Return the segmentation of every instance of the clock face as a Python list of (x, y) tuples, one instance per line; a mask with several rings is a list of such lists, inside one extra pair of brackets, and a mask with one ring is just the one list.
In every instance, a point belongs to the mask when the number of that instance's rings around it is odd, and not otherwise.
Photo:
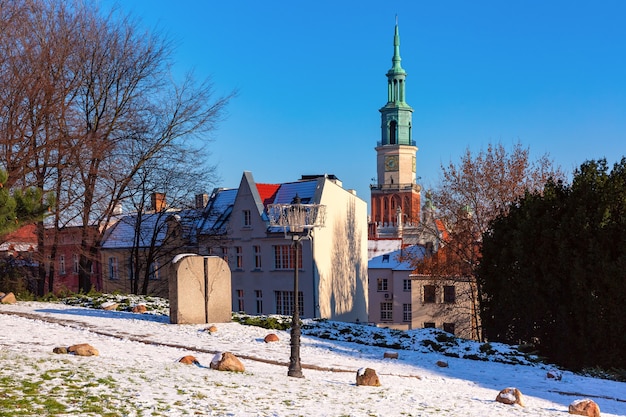
[(398, 169), (398, 157), (397, 155), (393, 155), (391, 156), (386, 156), (385, 159), (385, 170), (388, 171), (397, 171)]

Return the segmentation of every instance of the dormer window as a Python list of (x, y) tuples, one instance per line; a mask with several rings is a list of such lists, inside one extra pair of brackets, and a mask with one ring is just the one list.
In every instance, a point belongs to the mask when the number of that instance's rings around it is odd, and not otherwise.
[(385, 263), (389, 263), (389, 254), (384, 254), (382, 258), (382, 262)]

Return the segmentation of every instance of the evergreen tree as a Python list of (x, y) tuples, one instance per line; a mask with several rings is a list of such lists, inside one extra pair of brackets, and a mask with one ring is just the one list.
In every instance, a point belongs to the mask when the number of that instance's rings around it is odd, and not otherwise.
[(476, 274), (485, 294), (482, 306), (481, 316), (486, 334), (491, 339), (514, 343), (522, 341), (534, 343), (541, 354), (562, 365), (576, 369), (593, 366), (626, 368), (626, 321), (621, 312), (626, 299), (626, 281), (624, 274), (626, 263), (626, 158), (610, 171), (605, 160), (586, 162), (576, 171), (571, 185), (549, 182), (542, 193), (526, 193), (509, 211), (493, 220), (489, 231), (483, 235), (483, 257)]
[(12, 192), (5, 185), (8, 179), (7, 172), (0, 170), (0, 241), (4, 240), (7, 235), (25, 225), (41, 220), (51, 206), (53, 202), (49, 197), (46, 201), (43, 197), (41, 190), (31, 187), (24, 190), (19, 189)]

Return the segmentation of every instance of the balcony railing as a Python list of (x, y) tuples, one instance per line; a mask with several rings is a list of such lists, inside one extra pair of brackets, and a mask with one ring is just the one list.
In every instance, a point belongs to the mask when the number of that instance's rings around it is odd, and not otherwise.
[(421, 188), (420, 185), (412, 183), (406, 183), (404, 184), (371, 184), (369, 188), (373, 191), (409, 191), (414, 190), (412, 191), (420, 192)]

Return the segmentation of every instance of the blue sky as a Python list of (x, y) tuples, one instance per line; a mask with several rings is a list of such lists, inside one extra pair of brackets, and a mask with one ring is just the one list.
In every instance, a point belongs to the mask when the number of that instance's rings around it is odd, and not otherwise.
[(302, 174), (333, 173), (369, 204), (369, 187), (376, 175), (376, 143), (380, 138), (380, 109), (386, 102), (386, 72), (391, 66), (395, 15), (399, 22), (402, 64), (407, 73), (407, 103), (413, 107), (413, 136), (418, 146), (417, 167), (418, 182), (428, 189), (438, 182), (441, 164), (456, 162), (468, 146), (474, 153), (497, 141), (509, 148), (517, 141), (530, 148), (532, 158), (547, 153), (568, 173), (586, 160), (606, 157), (612, 164), (626, 154), (626, 1), (617, 0), (587, 1), (382, 1), (294, 1), (124, 0), (99, 0), (104, 10), (114, 4), (138, 18), (146, 29), (157, 29), (175, 42), (175, 74), (193, 69), (197, 78), (212, 77), (217, 92), (223, 94), (237, 88), (240, 94), (229, 103), (228, 116), (213, 136), (211, 163), (218, 164), (219, 186), (237, 187), (244, 170), (251, 171), (257, 183), (274, 183), (298, 180)]

